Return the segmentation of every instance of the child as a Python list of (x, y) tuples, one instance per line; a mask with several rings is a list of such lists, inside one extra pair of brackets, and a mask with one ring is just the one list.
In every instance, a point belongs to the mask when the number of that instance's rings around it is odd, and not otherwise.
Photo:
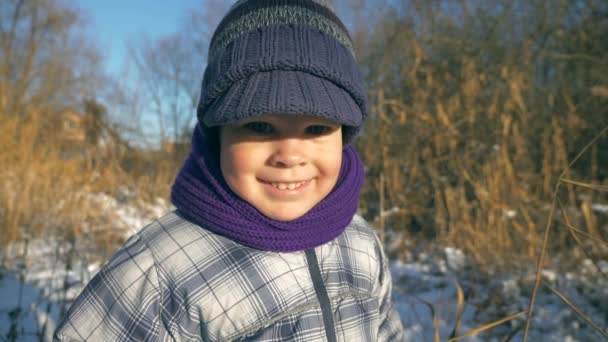
[(174, 183), (171, 198), (177, 210), (147, 226), (131, 238), (87, 286), (73, 304), (54, 336), (57, 340), (123, 341), (140, 340), (187, 341), (392, 341), (404, 338), (400, 319), (391, 302), (391, 279), (383, 249), (369, 225), (355, 213), (364, 179), (363, 164), (350, 143), (365, 121), (367, 98), (348, 32), (324, 0), (239, 0), (227, 13), (213, 35), (198, 108), (198, 123), (192, 138), (192, 151)]

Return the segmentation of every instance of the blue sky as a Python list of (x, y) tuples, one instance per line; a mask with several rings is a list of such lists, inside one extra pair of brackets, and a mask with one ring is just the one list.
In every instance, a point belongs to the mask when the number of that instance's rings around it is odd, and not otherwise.
[[(80, 10), (86, 28), (86, 36), (94, 40), (94, 45), (99, 47), (104, 57), (104, 64), (108, 76), (120, 82), (122, 86), (135, 89), (134, 82), (137, 82), (129, 60), (127, 44), (143, 36), (147, 37), (153, 41), (161, 37), (177, 31), (182, 27), (189, 10), (204, 6), (205, 0), (171, 0), (165, 1), (149, 0), (64, 0)], [(135, 136), (133, 143), (152, 144), (158, 143), (156, 138), (158, 130), (157, 123), (146, 109), (142, 108), (143, 112), (141, 125), (148, 136), (153, 138), (146, 142)], [(112, 113), (121, 113), (120, 109), (114, 108)]]
[(145, 0), (73, 0), (74, 4), (83, 11), (84, 18), (89, 20), (88, 26), (93, 36), (98, 42), (107, 59), (107, 69), (114, 74), (120, 74), (126, 58), (127, 50), (126, 45), (129, 39), (133, 39), (143, 34), (147, 34), (153, 39), (177, 30), (187, 10), (203, 5), (203, 0), (173, 0), (169, 1)]

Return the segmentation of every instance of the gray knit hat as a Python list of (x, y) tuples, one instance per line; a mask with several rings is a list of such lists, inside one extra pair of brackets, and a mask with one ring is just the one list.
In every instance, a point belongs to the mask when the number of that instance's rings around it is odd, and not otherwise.
[(239, 0), (229, 11), (217, 27), (210, 44), (207, 67), (204, 74), (200, 99), (197, 112), (199, 122), (204, 127), (216, 126), (263, 114), (276, 113), (295, 115), (307, 114), (324, 118), (342, 124), (346, 143), (351, 141), (360, 129), (367, 114), (367, 94), (355, 58), (351, 39), (345, 26), (335, 14), (326, 0)]

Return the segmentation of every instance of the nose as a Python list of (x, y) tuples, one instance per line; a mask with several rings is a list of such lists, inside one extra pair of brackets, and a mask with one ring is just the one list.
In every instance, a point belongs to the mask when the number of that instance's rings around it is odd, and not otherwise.
[(298, 139), (293, 139), (288, 138), (279, 140), (274, 143), (273, 152), (269, 160), (270, 164), (275, 167), (284, 168), (289, 168), (306, 164), (307, 160), (304, 147), (303, 142)]

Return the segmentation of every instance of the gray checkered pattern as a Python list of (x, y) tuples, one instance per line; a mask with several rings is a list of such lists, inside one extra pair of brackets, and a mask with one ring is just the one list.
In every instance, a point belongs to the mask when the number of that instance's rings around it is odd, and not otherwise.
[[(176, 211), (143, 228), (127, 242), (91, 281), (76, 300), (56, 332), (55, 339), (62, 341), (326, 341), (322, 314), (309, 271), (304, 252), (282, 253), (262, 251), (244, 246), (210, 232), (186, 220)], [(386, 258), (375, 235), (363, 219), (356, 216), (343, 234), (334, 240), (315, 249), (331, 304), (338, 341), (391, 341), (404, 339), (400, 319), (391, 302), (391, 280)]]

